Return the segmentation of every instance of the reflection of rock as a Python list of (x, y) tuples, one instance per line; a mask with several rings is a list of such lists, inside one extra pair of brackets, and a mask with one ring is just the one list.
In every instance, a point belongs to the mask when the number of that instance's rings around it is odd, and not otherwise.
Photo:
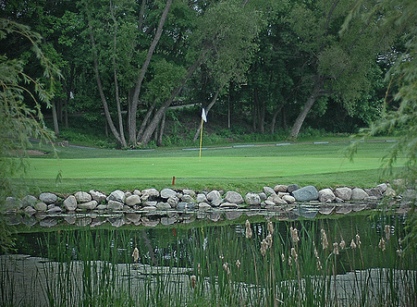
[(215, 222), (219, 221), (221, 216), (219, 212), (212, 212), (208, 214), (208, 217), (211, 221)]
[(171, 225), (177, 222), (177, 217), (175, 216), (171, 217), (162, 217), (161, 220), (161, 224), (167, 226), (167, 225)]
[(37, 220), (32, 216), (27, 216), (23, 218), (22, 223), (27, 226), (30, 227), (31, 227), (37, 224)]
[(233, 220), (239, 218), (242, 214), (242, 212), (240, 211), (229, 211), (225, 213), (225, 216), (227, 220)]
[(120, 227), (124, 225), (125, 223), (124, 219), (120, 217), (116, 218), (108, 218), (108, 220), (112, 226), (116, 227)]
[(85, 218), (80, 218), (76, 219), (75, 225), (78, 226), (84, 227), (91, 224), (92, 220), (92, 218), (90, 217), (83, 217)]
[(23, 219), (22, 216), (15, 214), (8, 214), (4, 216), (6, 225), (13, 226), (15, 226), (21, 224)]
[(46, 219), (42, 219), (39, 223), (40, 226), (43, 227), (49, 227), (47, 228), (53, 227), (57, 225), (57, 219), (53, 218), (44, 218)]

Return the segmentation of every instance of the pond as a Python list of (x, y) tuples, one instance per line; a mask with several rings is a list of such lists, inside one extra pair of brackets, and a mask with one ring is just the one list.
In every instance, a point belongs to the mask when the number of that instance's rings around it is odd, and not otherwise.
[[(382, 305), (415, 306), (417, 289), (417, 265), (412, 255), (403, 253), (404, 216), (376, 213), (371, 215), (354, 214), (335, 219), (328, 218), (309, 220), (282, 221), (272, 217), (244, 217), (225, 223), (215, 223), (208, 221), (183, 225), (159, 226), (154, 228), (126, 226), (116, 228), (108, 225), (95, 228), (88, 227), (54, 228), (35, 231), (20, 227), (16, 239), (16, 251), (13, 255), (1, 255), (0, 289), (2, 306), (333, 306), (378, 306)], [(138, 253), (137, 261), (133, 258), (135, 247)]]

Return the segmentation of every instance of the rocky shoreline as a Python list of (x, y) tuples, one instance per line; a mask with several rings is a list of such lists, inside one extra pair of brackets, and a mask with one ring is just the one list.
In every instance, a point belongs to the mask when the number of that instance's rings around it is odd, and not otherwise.
[(4, 215), (8, 225), (20, 225), (33, 226), (38, 224), (43, 227), (51, 227), (63, 222), (73, 225), (82, 226), (98, 226), (108, 222), (113, 226), (118, 227), (128, 224), (140, 225), (152, 227), (159, 224), (170, 225), (177, 223), (189, 223), (196, 220), (208, 219), (215, 222), (226, 219), (231, 220), (238, 218), (243, 214), (249, 215), (263, 215), (274, 216), (279, 219), (313, 218), (317, 215), (344, 214), (369, 209), (373, 209), (384, 200), (393, 208), (402, 213), (407, 211), (409, 206), (406, 199), (416, 198), (415, 191), (409, 191), (404, 195), (398, 195), (394, 188), (388, 183), (382, 183), (373, 188), (368, 189), (344, 187), (319, 189), (313, 186), (300, 187), (295, 184), (287, 185), (279, 184), (272, 187), (263, 187), (262, 192), (241, 194), (234, 191), (223, 191), (215, 190), (199, 192), (187, 189), (177, 190), (170, 188), (159, 190), (152, 188), (130, 191), (115, 190), (108, 195), (96, 190), (80, 191), (70, 195), (62, 195), (46, 192), (42, 193), (37, 197), (33, 195), (28, 195), (21, 199), (10, 197), (6, 199)]

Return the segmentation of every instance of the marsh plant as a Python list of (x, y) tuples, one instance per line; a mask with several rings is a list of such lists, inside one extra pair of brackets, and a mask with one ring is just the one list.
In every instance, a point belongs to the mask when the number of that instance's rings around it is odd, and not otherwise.
[(402, 239), (405, 235), (401, 218), (383, 216), (372, 221), (367, 218), (346, 218), (339, 221), (326, 220), (310, 221), (283, 221), (268, 219), (264, 222), (243, 222), (231, 225), (217, 226), (210, 224), (184, 228), (139, 229), (90, 229), (50, 232), (39, 235), (36, 244), (41, 251), (38, 258), (19, 255), (5, 255), (1, 257), (0, 289), (2, 306), (350, 306), (416, 306), (417, 279), (415, 262), (412, 253), (405, 253)]

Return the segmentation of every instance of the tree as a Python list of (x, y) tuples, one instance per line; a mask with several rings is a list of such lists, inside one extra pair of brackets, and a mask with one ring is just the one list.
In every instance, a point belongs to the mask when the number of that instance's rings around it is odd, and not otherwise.
[[(392, 42), (392, 36), (377, 37), (373, 34), (381, 22), (378, 18), (364, 20), (356, 16), (351, 16), (355, 21), (344, 35), (339, 35), (339, 31), (344, 20), (354, 4), (348, 1), (330, 0), (310, 1), (297, 1), (292, 8), (287, 20), (291, 27), (296, 41), (298, 51), (295, 55), (299, 60), (300, 65), (294, 69), (298, 70), (301, 74), (298, 86), (303, 87), (307, 95), (304, 102), (291, 130), (290, 137), (297, 138), (304, 121), (315, 103), (322, 97), (329, 97), (340, 104), (349, 112), (353, 112), (356, 104), (372, 87), (373, 81), (377, 75), (378, 69), (376, 59), (378, 53), (388, 48)], [(361, 1), (360, 5), (366, 10), (374, 1)]]
[[(35, 79), (24, 72), (25, 64), (22, 59), (10, 58), (5, 55), (0, 55), (0, 115), (1, 119), (0, 124), (0, 202), (3, 206), (5, 198), (14, 194), (12, 181), (10, 177), (14, 174), (23, 166), (22, 161), (18, 162), (11, 157), (26, 156), (26, 151), (31, 145), (30, 139), (34, 138), (43, 141), (52, 141), (53, 133), (45, 127), (41, 110), (44, 103), (50, 108), (57, 77), (61, 76), (57, 67), (48, 59), (40, 48), (42, 44), (40, 35), (31, 31), (28, 27), (6, 19), (0, 18), (0, 40), (4, 41), (8, 37), (18, 36), (30, 42), (31, 50), (34, 54), (43, 68), (43, 78)], [(10, 247), (11, 242), (3, 223), (1, 223), (0, 247), (4, 249)]]
[[(398, 140), (392, 147), (386, 159), (386, 167), (391, 173), (397, 158), (404, 157), (406, 161), (400, 173), (394, 174), (405, 181), (401, 191), (408, 189), (414, 190), (414, 196), (410, 199), (413, 205), (412, 210), (408, 215), (407, 221), (408, 233), (405, 239), (408, 252), (415, 253), (417, 246), (417, 214), (415, 210), (417, 202), (417, 83), (417, 29), (414, 24), (417, 19), (417, 2), (412, 0), (383, 0), (373, 6), (371, 10), (364, 10), (360, 5), (364, 1), (357, 1), (356, 9), (352, 10), (344, 24), (343, 30), (348, 31), (354, 24), (353, 17), (360, 16), (366, 20), (377, 18), (381, 21), (381, 27), (375, 31), (375, 36), (381, 38), (386, 36), (388, 32), (393, 33), (404, 45), (404, 51), (395, 50), (392, 54), (391, 66), (387, 72), (386, 79), (388, 85), (386, 98), (393, 97), (392, 101), (386, 100), (381, 118), (373, 123), (370, 128), (362, 131), (363, 138), (384, 133), (393, 133), (398, 136)], [(354, 153), (358, 145), (356, 143), (351, 152)]]

